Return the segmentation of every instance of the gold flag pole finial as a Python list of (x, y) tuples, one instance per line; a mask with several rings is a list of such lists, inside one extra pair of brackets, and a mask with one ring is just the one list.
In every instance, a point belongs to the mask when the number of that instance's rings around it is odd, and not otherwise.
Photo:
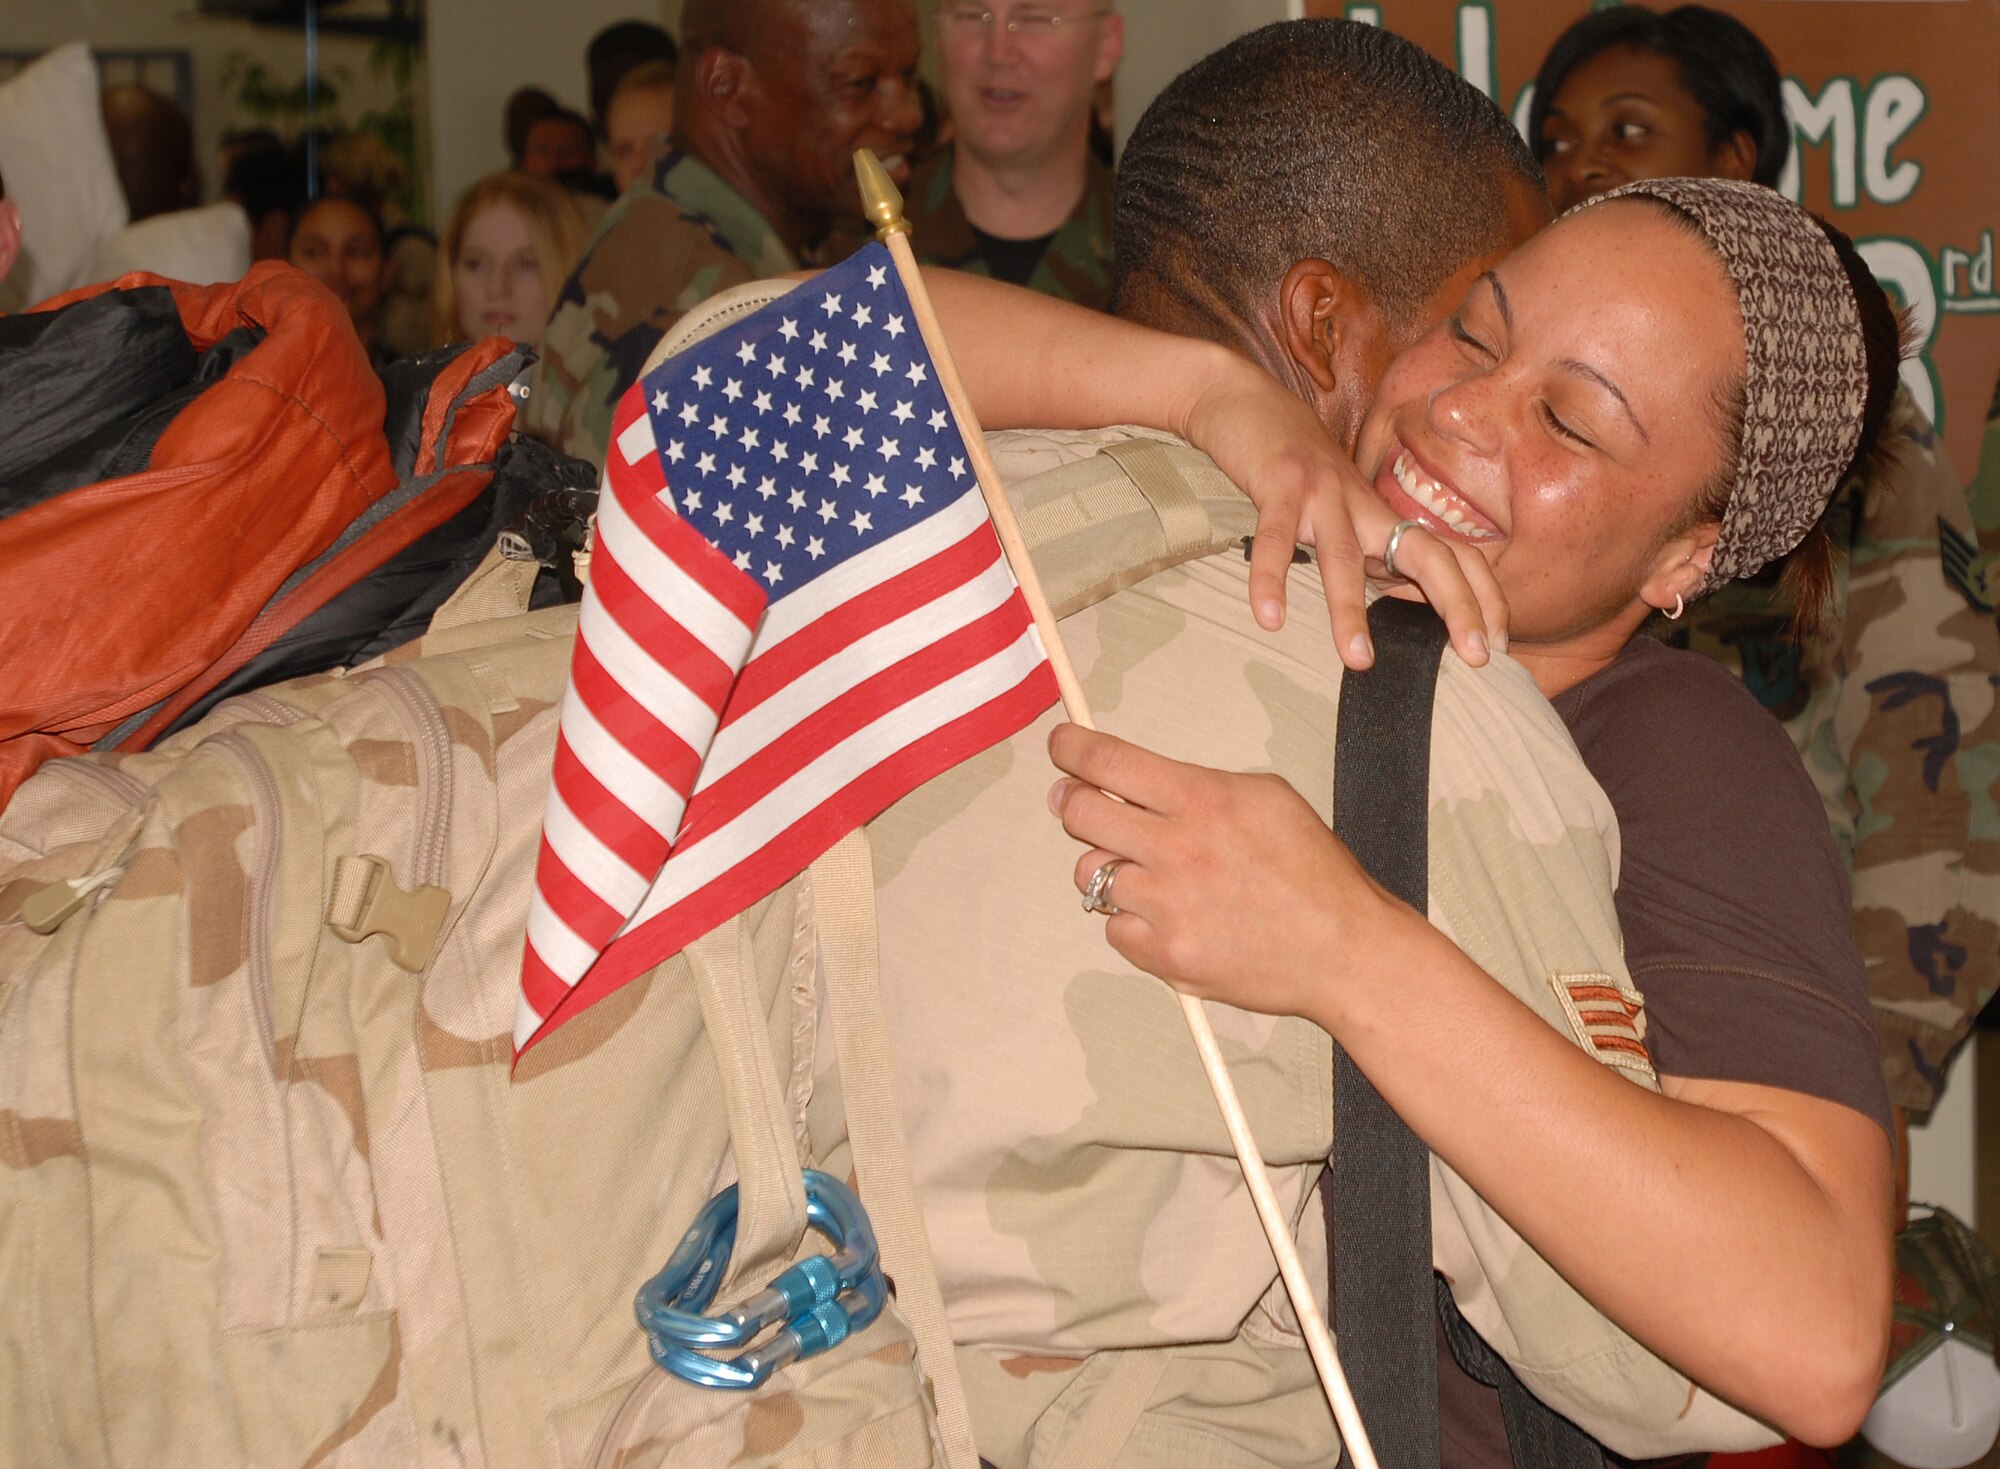
[(912, 228), (902, 214), (904, 200), (879, 159), (869, 148), (858, 148), (854, 155), (854, 164), (862, 200), (864, 217), (876, 227), (877, 238), (885, 242), (893, 234), (909, 234)]

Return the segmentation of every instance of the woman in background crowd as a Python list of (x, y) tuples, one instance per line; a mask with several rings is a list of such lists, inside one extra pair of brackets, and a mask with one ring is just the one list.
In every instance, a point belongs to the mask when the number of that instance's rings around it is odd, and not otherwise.
[(446, 230), (438, 260), (434, 298), (434, 340), (439, 344), (498, 335), (531, 344), (539, 338), (560, 285), (585, 242), (585, 223), (569, 193), (556, 183), (517, 172), (502, 172), (477, 182), (460, 198)]
[(373, 209), (354, 199), (325, 195), (305, 207), (295, 219), (286, 257), (290, 262), (327, 286), (339, 299), (377, 368), (394, 358), (379, 340), (378, 327), (386, 276), (385, 238), (380, 218)]
[(620, 194), (650, 167), (664, 149), (673, 130), (675, 69), (670, 63), (655, 61), (639, 65), (624, 76), (613, 91), (605, 111), (606, 146), (614, 188)]
[(1557, 39), (1538, 75), (1529, 120), (1529, 141), (1546, 173), (1552, 201), (1558, 210), (1636, 179), (1676, 176), (1745, 179), (1775, 187), (1790, 150), (1790, 134), (1775, 59), (1755, 35), (1732, 16), (1691, 4), (1661, 15), (1638, 5), (1594, 11)]
[[(1720, 660), (1781, 720), (1807, 763), (1853, 877), (1853, 930), (1867, 966), (1890, 1094), (1898, 1109), (1931, 1107), (1948, 1060), (2000, 974), (2000, 842), (1973, 824), (1992, 801), (1997, 777), (1988, 755), (2000, 738), (1990, 679), (2000, 675), (2000, 631), (1958, 574), (1976, 552), (1965, 496), (1936, 432), (1903, 386), (1893, 404), (1888, 434), (1897, 448), (1881, 476), (1848, 479), (1835, 494), (1822, 540), (1704, 601), (1667, 639)], [(1694, 4), (1660, 14), (1636, 5), (1596, 11), (1575, 23), (1554, 44), (1536, 82), (1528, 133), (1559, 209), (1632, 180), (1677, 175), (1778, 181), (1792, 147), (1778, 68), (1766, 46), (1736, 19)], [(1792, 625), (1802, 599), (1830, 608), (1816, 635)]]

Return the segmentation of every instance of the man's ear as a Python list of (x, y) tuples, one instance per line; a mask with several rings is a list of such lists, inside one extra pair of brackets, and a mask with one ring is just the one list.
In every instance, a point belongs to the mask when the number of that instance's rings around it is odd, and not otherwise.
[(1337, 440), (1351, 449), (1364, 412), (1394, 347), (1371, 293), (1324, 259), (1310, 258), (1292, 264), (1278, 286), (1276, 337), (1289, 360), (1290, 386), (1311, 408)]
[(715, 108), (722, 121), (731, 128), (742, 128), (749, 120), (749, 95), (754, 88), (753, 66), (746, 57), (718, 46), (710, 46), (697, 59), (693, 71), (695, 90)]
[(1101, 83), (1112, 77), (1123, 55), (1125, 40), (1123, 17), (1115, 12), (1104, 15), (1099, 22), (1099, 38), (1093, 73), (1094, 80)]
[(1341, 351), (1356, 323), (1355, 314), (1361, 295), (1354, 283), (1325, 260), (1310, 258), (1293, 263), (1281, 280), (1278, 292), (1280, 338), (1294, 366), (1322, 393), (1332, 393), (1339, 384)]
[(11, 200), (0, 200), (0, 281), (4, 281), (12, 270), (18, 257), (22, 238), (23, 226), (18, 204)]

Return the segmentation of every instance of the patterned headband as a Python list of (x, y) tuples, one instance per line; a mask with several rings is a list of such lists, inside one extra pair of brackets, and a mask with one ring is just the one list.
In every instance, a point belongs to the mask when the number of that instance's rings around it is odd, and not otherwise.
[(1852, 286), (1830, 241), (1810, 215), (1766, 186), (1733, 180), (1672, 178), (1633, 182), (1577, 205), (1578, 209), (1631, 196), (1650, 196), (1673, 206), (1693, 221), (1719, 256), (1734, 287), (1743, 320), (1746, 361), (1743, 428), (1737, 470), (1707, 574), (1698, 592), (1750, 574), (1795, 547), (1821, 516), (1858, 445), (1868, 382), (1860, 314)]

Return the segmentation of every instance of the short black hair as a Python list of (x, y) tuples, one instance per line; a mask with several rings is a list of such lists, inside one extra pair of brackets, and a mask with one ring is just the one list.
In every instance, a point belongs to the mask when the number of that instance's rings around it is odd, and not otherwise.
[(386, 255), (389, 242), (389, 233), (380, 212), (371, 201), (346, 194), (322, 193), (318, 197), (300, 203), (292, 216), (290, 229), (287, 236), (287, 255), (305, 219), (316, 209), (326, 204), (337, 203), (352, 207), (364, 216), (376, 240), (379, 250)]
[(536, 127), (548, 122), (556, 122), (579, 131), (594, 144), (595, 138), (590, 122), (574, 110), (558, 106), (533, 118), (523, 133), (523, 147), (525, 151), (528, 138)]
[(1537, 160), (1546, 159), (1551, 145), (1545, 137), (1545, 121), (1564, 80), (1572, 70), (1605, 50), (1619, 46), (1657, 54), (1674, 62), (1682, 85), (1703, 111), (1708, 144), (1714, 148), (1741, 131), (1749, 136), (1755, 149), (1754, 181), (1774, 187), (1789, 157), (1792, 143), (1776, 61), (1760, 38), (1735, 17), (1692, 3), (1660, 14), (1643, 5), (1621, 5), (1592, 12), (1573, 24), (1555, 41), (1536, 78), (1528, 122), (1528, 136)]
[(273, 134), (257, 130), (237, 141), (222, 182), (223, 195), (241, 205), (253, 228), (273, 213), (296, 214), (304, 195), (304, 163)]
[(1367, 289), (1392, 323), (1404, 326), (1465, 262), (1513, 241), (1502, 177), (1508, 173), (1538, 192), (1541, 172), (1508, 118), (1486, 97), (1412, 43), (1378, 27), (1339, 19), (1282, 21), (1249, 33), (1194, 65), (1169, 84), (1141, 117), (1119, 162), (1114, 222), (1116, 300), (1123, 306), (1137, 283), (1199, 279), (1237, 309), (1269, 292), (1296, 260), (1321, 257)]
[(536, 121), (561, 110), (560, 104), (546, 91), (538, 87), (523, 86), (511, 94), (504, 105), (503, 120), (504, 142), (514, 167), (518, 169), (524, 156), (528, 133)]
[(644, 63), (658, 60), (672, 66), (678, 62), (679, 50), (671, 35), (656, 24), (638, 20), (627, 20), (605, 27), (589, 43), (585, 54), (593, 126), (601, 130), (612, 92), (626, 73)]

